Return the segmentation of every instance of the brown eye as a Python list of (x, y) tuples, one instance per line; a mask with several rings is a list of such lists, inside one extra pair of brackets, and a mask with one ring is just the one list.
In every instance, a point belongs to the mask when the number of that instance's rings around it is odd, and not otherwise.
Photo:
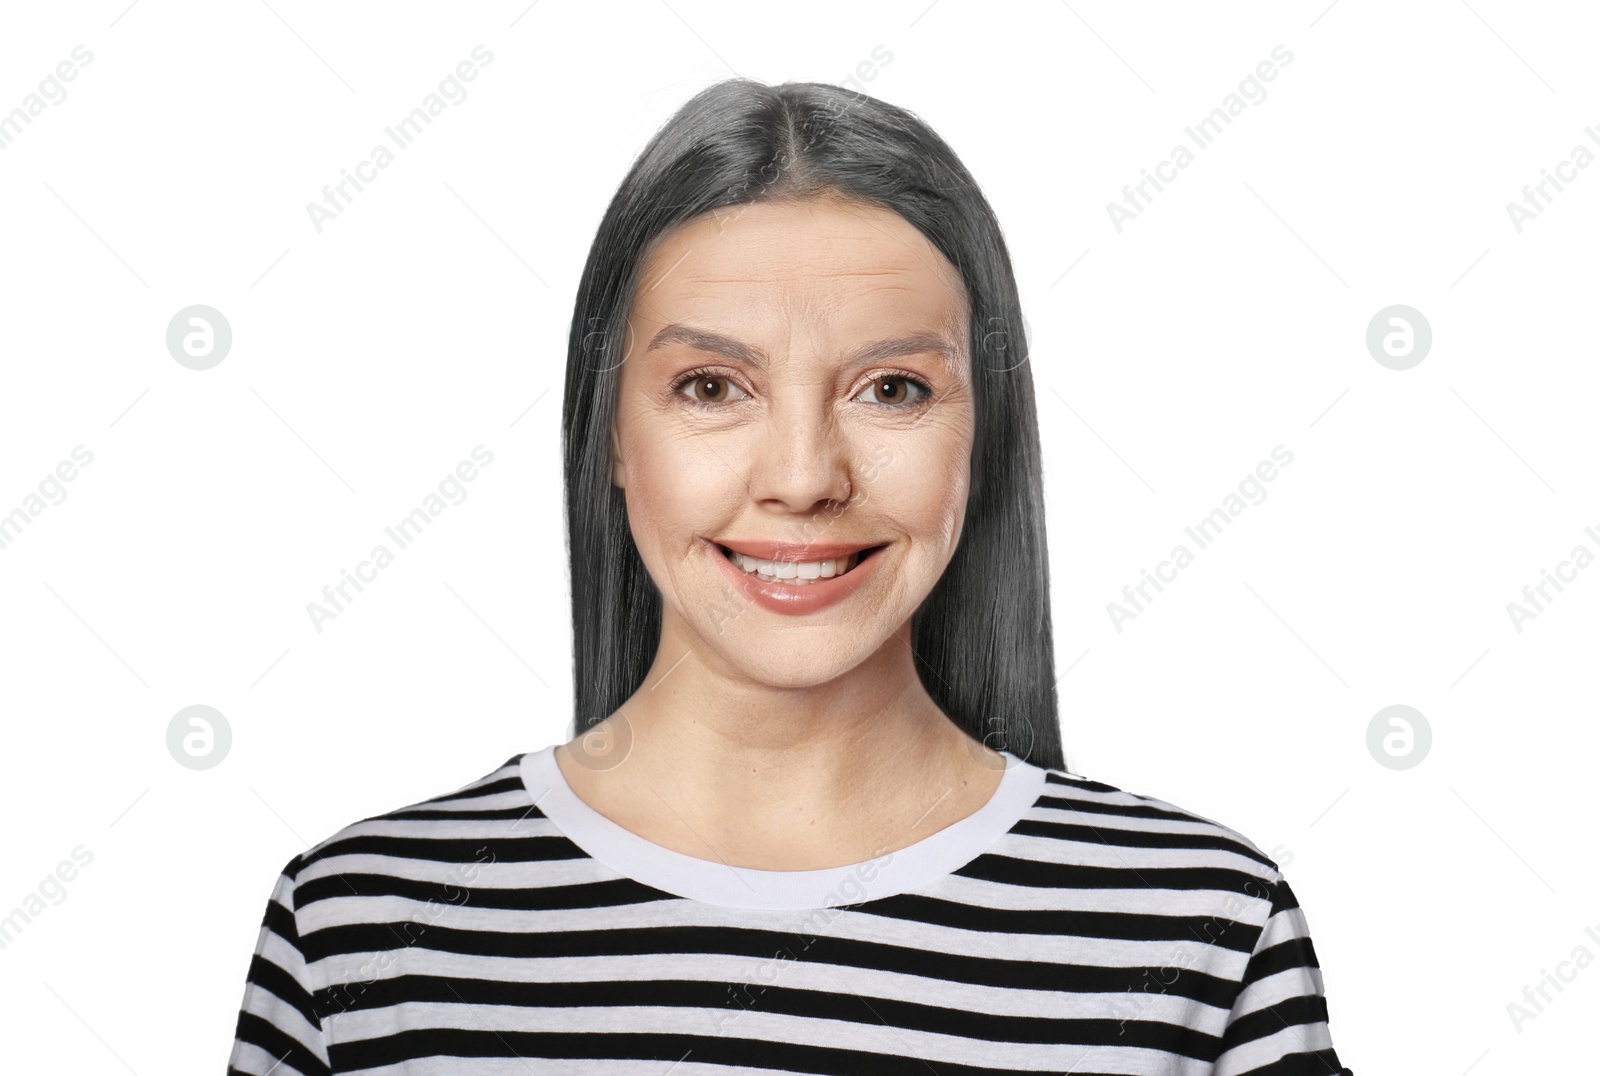
[(691, 384), (693, 394), (704, 402), (714, 402), (724, 398), (726, 394), (723, 387), (723, 379), (714, 377), (708, 378), (696, 378)]
[(688, 396), (691, 401), (697, 404), (712, 405), (740, 398), (744, 395), (727, 377), (713, 374), (698, 374), (680, 384), (678, 391)]
[(872, 402), (891, 407), (905, 407), (920, 399), (928, 392), (927, 388), (911, 378), (899, 376), (888, 376), (875, 379), (863, 392), (863, 395), (877, 391), (878, 399), (863, 402)]

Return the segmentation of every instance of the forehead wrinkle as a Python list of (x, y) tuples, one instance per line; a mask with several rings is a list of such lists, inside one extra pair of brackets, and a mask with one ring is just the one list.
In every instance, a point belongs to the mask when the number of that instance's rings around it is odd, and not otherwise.
[(695, 275), (687, 275), (683, 278), (695, 284), (729, 284), (736, 285), (782, 283), (790, 282), (798, 276), (820, 279), (890, 277), (903, 277), (915, 274), (917, 269), (910, 266), (897, 266), (886, 268), (851, 267), (830, 268), (820, 265), (802, 265), (797, 267), (786, 266), (769, 276), (760, 276), (749, 273), (730, 278)]
[[(854, 214), (860, 222), (903, 246), (918, 262), (931, 271), (942, 280), (947, 279), (947, 261), (921, 230), (905, 221), (922, 241), (920, 245), (886, 226), (884, 222), (865, 211)], [(930, 263), (925, 256), (929, 250), (940, 256), (938, 260)]]
[[(874, 296), (887, 296), (896, 303), (902, 294), (927, 299), (929, 292), (925, 285), (913, 285), (906, 279), (912, 272), (897, 269), (871, 274), (879, 278), (843, 293), (835, 289), (803, 287), (790, 288), (778, 299), (785, 335), (783, 346), (792, 352), (798, 335), (813, 336), (855, 304), (869, 303)], [(939, 354), (947, 372), (959, 382), (965, 382), (968, 341), (964, 324), (965, 294), (940, 283), (938, 316), (930, 329), (912, 329), (842, 353), (844, 362), (855, 365), (921, 352)], [(667, 315), (652, 309), (656, 321), (665, 323), (645, 347), (646, 352), (672, 344), (683, 344), (767, 370), (772, 357), (764, 348), (719, 331), (696, 324), (693, 315), (682, 321), (668, 321)], [(695, 287), (705, 281), (684, 277), (679, 279), (684, 291), (679, 299), (716, 301), (727, 298)]]
[[(970, 302), (960, 275), (918, 229), (922, 242), (898, 233), (865, 210), (852, 212), (854, 219), (886, 238), (891, 238), (937, 279), (954, 304), (942, 316), (938, 332), (907, 334), (928, 337), (926, 351), (939, 355), (949, 373), (965, 382), (968, 341), (964, 315)], [(906, 264), (881, 268), (808, 268), (799, 270), (816, 279), (879, 279), (864, 288), (862, 295), (819, 295), (815, 289), (791, 289), (782, 298), (785, 305), (797, 304), (805, 313), (823, 315), (869, 293), (899, 292), (926, 297), (928, 288), (905, 283), (907, 278), (917, 275), (917, 269)], [(766, 369), (771, 357), (758, 346), (688, 324), (671, 323), (651, 340), (645, 351), (678, 341)], [(794, 283), (794, 271), (773, 277), (754, 277), (748, 274), (732, 278), (698, 275), (690, 268), (682, 268), (671, 276), (686, 290), (676, 298), (715, 301), (727, 298), (699, 290), (704, 286)], [(895, 343), (903, 343), (905, 336), (868, 346), (875, 357), (892, 357)], [(786, 345), (792, 348), (799, 327), (788, 317)], [(649, 303), (642, 303), (660, 323), (668, 320)], [(854, 245), (872, 242), (860, 236), (840, 236)], [(862, 348), (845, 357), (870, 361)], [(665, 252), (659, 249), (653, 253), (658, 257)], [(928, 259), (928, 252), (941, 256)]]
[[(929, 353), (938, 355), (948, 372), (958, 381), (964, 380), (962, 364), (965, 349), (958, 340), (952, 341), (946, 331), (921, 330), (872, 342), (853, 349), (845, 355), (845, 362), (851, 365), (866, 364), (912, 354)], [(770, 365), (770, 357), (764, 349), (729, 336), (681, 323), (673, 323), (660, 330), (646, 347), (647, 351), (677, 343), (714, 353), (764, 369)], [(785, 346), (792, 349), (795, 335), (794, 323), (790, 321)]]
[[(962, 321), (964, 298), (959, 294), (950, 294), (955, 303), (943, 314), (933, 330), (912, 330), (871, 344), (848, 353), (846, 357), (862, 364), (912, 353), (901, 346), (916, 339), (924, 344), (923, 349), (940, 355), (949, 374), (958, 380), (964, 380), (967, 344)], [(828, 296), (815, 299), (825, 307), (824, 315), (840, 310), (861, 295), (842, 296)], [(869, 292), (900, 292), (920, 297), (926, 294), (925, 289), (902, 284), (874, 284)]]
[(901, 277), (911, 275), (916, 271), (910, 267), (895, 267), (885, 269), (845, 268), (831, 271), (819, 269), (806, 271), (812, 276), (829, 279), (851, 277)]

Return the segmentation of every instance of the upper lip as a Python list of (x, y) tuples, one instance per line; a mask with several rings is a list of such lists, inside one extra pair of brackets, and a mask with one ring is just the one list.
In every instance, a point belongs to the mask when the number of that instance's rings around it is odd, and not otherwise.
[(882, 542), (824, 542), (798, 543), (769, 540), (713, 539), (715, 543), (759, 560), (794, 562), (815, 562), (825, 560), (841, 559), (853, 553), (870, 549), (886, 544)]

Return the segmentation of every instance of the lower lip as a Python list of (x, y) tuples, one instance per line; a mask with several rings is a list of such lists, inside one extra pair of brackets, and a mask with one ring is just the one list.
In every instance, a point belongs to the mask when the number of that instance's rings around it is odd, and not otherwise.
[(846, 574), (798, 585), (764, 581), (756, 574), (745, 571), (727, 557), (716, 543), (705, 540), (708, 550), (722, 572), (736, 590), (764, 609), (784, 615), (804, 615), (828, 608), (850, 596), (870, 579), (882, 559), (884, 547), (880, 547)]

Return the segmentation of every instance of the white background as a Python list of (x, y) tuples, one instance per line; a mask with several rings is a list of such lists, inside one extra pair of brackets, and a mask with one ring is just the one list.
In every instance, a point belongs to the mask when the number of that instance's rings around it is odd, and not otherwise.
[[(1236, 4), (813, 3), (783, 10), (703, 0), (406, 5), (116, 0), (109, 4), (5, 4), (0, 38), (0, 113), (18, 106), (80, 44), (94, 59), (0, 154), (3, 388), (0, 392), (0, 515), (18, 507), (78, 444), (94, 458), (0, 555), (6, 820), (0, 913), (20, 905), (78, 845), (94, 858), (0, 953), (7, 1071), (220, 1072), (265, 901), (283, 862), (350, 821), (458, 787), (516, 753), (567, 738), (571, 669), (558, 436), (566, 337), (579, 270), (606, 202), (649, 135), (695, 90), (726, 76), (841, 82), (882, 47), (866, 91), (922, 115), (968, 163), (1002, 220), (1023, 292), (1044, 442), (1055, 641), (1068, 760), (1074, 770), (1224, 821), (1277, 857), (1304, 905), (1325, 974), (1335, 1048), (1357, 1074), (1562, 1072), (1592, 1055), (1600, 969), (1585, 967), (1518, 1029), (1507, 1008), (1581, 946), (1600, 954), (1591, 788), (1600, 756), (1593, 685), (1600, 568), (1588, 567), (1518, 632), (1506, 607), (1581, 544), (1600, 554), (1593, 310), (1600, 167), (1588, 167), (1518, 232), (1505, 207), (1600, 131), (1596, 13), (1586, 5), (1477, 1)], [(305, 610), (481, 443), (494, 462), (320, 634)], [(305, 211), (480, 44), (494, 57), (453, 105), (319, 233)], [(1280, 444), (1294, 461), (1138, 618), (1115, 629), (1106, 607), (1159, 561)], [(1281, 44), (1294, 57), (1250, 106), (1120, 233), (1106, 211)], [(168, 320), (197, 302), (218, 308), (233, 327), (232, 351), (211, 371), (184, 369), (166, 351)], [(226, 714), (233, 747), (215, 769), (183, 769), (165, 746), (171, 716), (197, 702)], [(1366, 350), (1368, 320), (1400, 302), (1432, 323), (1433, 349), (1412, 370), (1385, 369)], [(1373, 714), (1399, 702), (1424, 713), (1434, 740), (1422, 764), (1390, 770), (1366, 746)]]

